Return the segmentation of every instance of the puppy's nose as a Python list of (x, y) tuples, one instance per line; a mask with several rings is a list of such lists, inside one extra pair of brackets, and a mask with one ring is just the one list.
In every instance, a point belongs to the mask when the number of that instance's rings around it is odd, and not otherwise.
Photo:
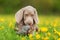
[(31, 21), (30, 23), (29, 21), (28, 25), (32, 25)]
[(31, 23), (28, 23), (28, 25), (31, 25)]

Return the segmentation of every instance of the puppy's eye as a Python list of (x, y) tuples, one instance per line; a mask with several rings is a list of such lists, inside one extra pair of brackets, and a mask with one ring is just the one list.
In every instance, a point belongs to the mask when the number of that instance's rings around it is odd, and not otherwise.
[(28, 14), (25, 15), (28, 16)]
[(33, 16), (35, 15), (30, 15)]

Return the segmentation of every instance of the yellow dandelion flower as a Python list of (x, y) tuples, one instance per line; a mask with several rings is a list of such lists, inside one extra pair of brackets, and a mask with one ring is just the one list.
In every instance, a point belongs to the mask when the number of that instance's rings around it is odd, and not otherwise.
[(2, 18), (1, 17), (0, 22), (4, 22), (4, 18)]
[(35, 40), (32, 38), (30, 38), (30, 40)]
[(56, 39), (59, 40), (60, 40), (60, 38)]
[(25, 37), (22, 37), (22, 40), (26, 40)]
[(55, 20), (54, 22), (50, 24), (54, 27), (58, 26), (57, 25), (57, 22)]
[(47, 37), (43, 38), (43, 40), (50, 40), (48, 39), (50, 38)]
[(56, 31), (56, 29), (54, 29), (55, 33), (57, 33), (60, 37), (60, 32)]
[(29, 34), (29, 38), (32, 38), (34, 36), (31, 34)]
[(41, 31), (43, 32), (47, 32), (48, 30), (48, 28), (46, 27), (41, 27)]
[(37, 33), (36, 35), (36, 39), (40, 39), (40, 35)]
[(54, 23), (53, 26), (56, 27), (57, 25), (58, 24)]
[(60, 32), (58, 32), (57, 33), (60, 37)]
[(48, 32), (47, 35), (50, 36), (51, 34), (52, 33)]
[(29, 34), (29, 36), (30, 40), (35, 40), (33, 38), (33, 34)]

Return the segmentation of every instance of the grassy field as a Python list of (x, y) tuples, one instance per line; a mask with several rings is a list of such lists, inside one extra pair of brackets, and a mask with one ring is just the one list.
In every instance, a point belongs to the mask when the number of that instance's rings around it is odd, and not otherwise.
[(4, 16), (6, 15), (0, 15), (0, 40), (60, 40), (60, 16), (42, 16), (44, 15), (40, 16), (39, 17), (39, 21), (37, 25), (38, 25), (39, 29), (39, 32), (38, 30), (39, 33), (36, 33), (35, 31), (34, 35), (30, 34), (28, 35), (30, 36), (20, 36), (16, 34), (14, 30), (15, 24), (15, 20), (14, 16), (8, 15)]

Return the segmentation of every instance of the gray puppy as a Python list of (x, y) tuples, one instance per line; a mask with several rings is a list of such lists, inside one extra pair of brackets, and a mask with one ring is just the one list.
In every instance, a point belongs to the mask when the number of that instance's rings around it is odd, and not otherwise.
[[(20, 34), (28, 34), (26, 33), (31, 34), (36, 30), (37, 33), (38, 29), (36, 26), (36, 25), (38, 22), (38, 18), (37, 11), (34, 7), (30, 6), (27, 6), (22, 8), (16, 12), (15, 17), (17, 25), (17, 32), (15, 33)], [(27, 24), (28, 24), (28, 25), (27, 26)]]

